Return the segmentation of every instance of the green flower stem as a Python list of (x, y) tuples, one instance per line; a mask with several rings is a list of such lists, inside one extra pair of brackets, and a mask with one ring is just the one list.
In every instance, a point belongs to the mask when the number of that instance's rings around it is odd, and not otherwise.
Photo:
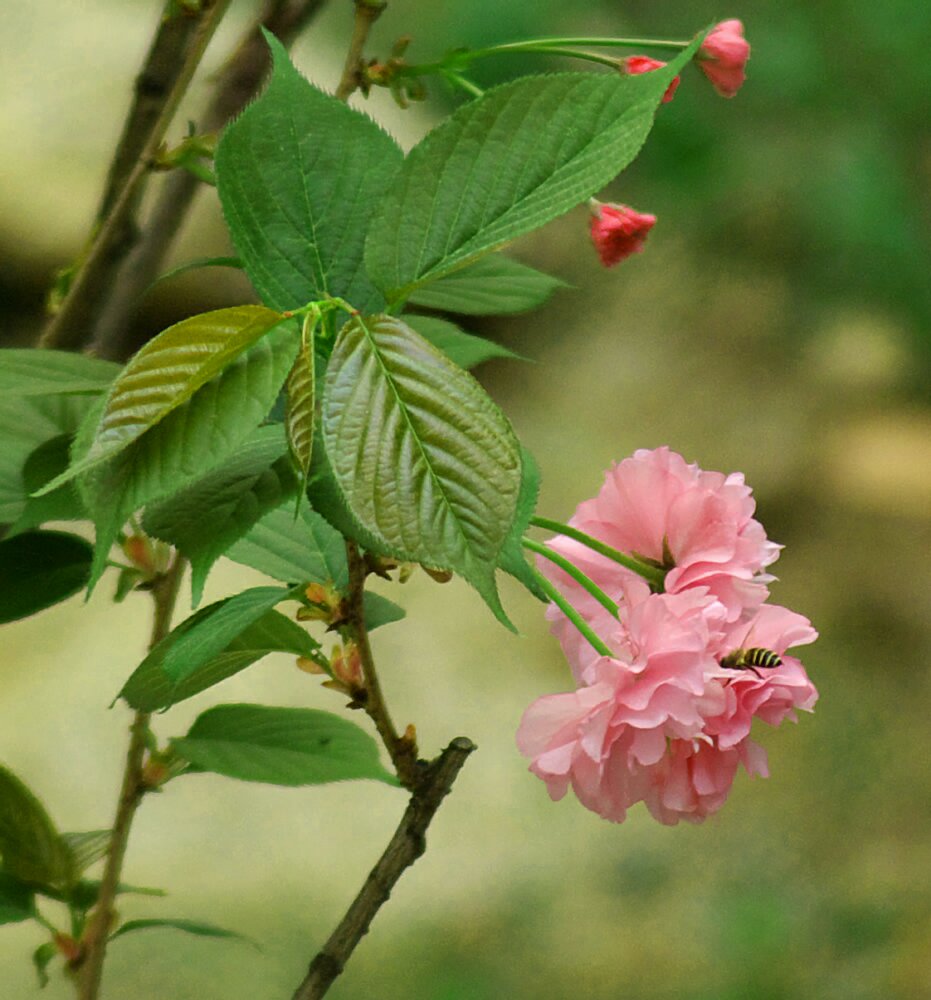
[(609, 546), (595, 538), (568, 525), (547, 518), (533, 517), (529, 523), (534, 526), (559, 533), (580, 542), (595, 551), (641, 576), (660, 592), (662, 592), (665, 573), (663, 569), (644, 563)]
[(477, 99), (483, 96), (484, 90), (460, 74), (449, 70), (443, 73), (444, 78), (448, 80), (453, 85), (458, 87)]
[(691, 41), (668, 40), (641, 38), (581, 37), (552, 37), (525, 40), (468, 51), (459, 55), (469, 58), (480, 58), (501, 53), (545, 51), (554, 47), (592, 46), (607, 48), (662, 48), (685, 49)]
[(533, 571), (541, 587), (552, 602), (556, 604), (581, 634), (600, 655), (612, 657), (616, 654), (606, 645), (558, 590), (544, 575), (534, 568)]
[(589, 593), (597, 601), (617, 619), (619, 613), (619, 609), (617, 604), (587, 576), (562, 555), (547, 546), (523, 536), (521, 543), (523, 547), (538, 554), (557, 565)]

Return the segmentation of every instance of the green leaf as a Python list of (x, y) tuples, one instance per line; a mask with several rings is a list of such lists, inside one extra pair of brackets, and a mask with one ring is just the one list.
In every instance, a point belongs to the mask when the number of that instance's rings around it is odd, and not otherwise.
[[(77, 908), (86, 911), (92, 908), (96, 903), (99, 897), (101, 885), (101, 880), (83, 879), (67, 892), (67, 897), (63, 894), (56, 894), (52, 896)], [(142, 895), (154, 897), (163, 897), (168, 894), (163, 890), (155, 888), (137, 886), (120, 883), (117, 888), (117, 894), (127, 894)]]
[(59, 395), (44, 397), (16, 397), (6, 400), (0, 397), (0, 524), (15, 522), (22, 514), (31, 491), (26, 488), (23, 479), (24, 466), (30, 455), (40, 446), (61, 435), (73, 435), (87, 413), (101, 397), (92, 395)]
[(401, 318), (419, 334), (441, 351), (456, 364), (465, 369), (469, 369), (494, 358), (506, 358), (522, 360), (521, 356), (494, 342), (465, 332), (449, 321), (433, 317), (406, 314)]
[(93, 551), (92, 546), (81, 537), (61, 532), (45, 531), (30, 531), (0, 541), (0, 624), (27, 617), (64, 600), (81, 590), (89, 580)]
[(376, 742), (356, 725), (326, 712), (299, 708), (283, 708), (244, 704), (229, 704), (214, 707), (198, 717), (185, 737), (171, 740), (174, 751), (199, 769), (244, 780), (291, 786), (318, 784), (342, 780), (368, 778), (396, 784), (396, 780), (382, 767)]
[(71, 851), (74, 862), (74, 869), (76, 874), (80, 874), (107, 855), (111, 835), (111, 831), (107, 829), (94, 831), (65, 833), (61, 835)]
[(345, 325), (337, 338), (327, 373), (322, 420), (325, 445), (337, 484), (356, 519), (383, 541), (387, 554), (458, 572), (471, 583), (504, 622), (494, 578), (498, 555), (514, 520), (521, 479), (520, 448), (508, 421), (477, 382), (396, 317), (381, 316), (365, 320), (358, 316)]
[(269, 513), (250, 530), (248, 534), (227, 551), (226, 556), (234, 561), (251, 567), (275, 579), (292, 584), (313, 582), (334, 584), (341, 591), (348, 586), (348, 572), (343, 537), (319, 514), (312, 510), (306, 501), (302, 501), (296, 521), (291, 502)]
[(128, 921), (122, 924), (109, 938), (111, 942), (116, 939), (134, 931), (156, 928), (167, 928), (179, 930), (197, 936), (227, 939), (236, 939), (247, 943), (257, 948), (256, 943), (244, 935), (208, 923), (178, 918), (148, 918)]
[(289, 445), (301, 474), (302, 484), (305, 488), (311, 462), (315, 423), (316, 388), (314, 339), (315, 323), (305, 322), (301, 338), (301, 345), (294, 365), (287, 381), (286, 427)]
[(500, 555), (498, 565), (521, 582), (540, 601), (549, 602), (549, 597), (541, 587), (533, 570), (527, 561), (520, 539), (528, 529), (530, 520), (534, 514), (538, 498), (540, 482), (540, 474), (536, 461), (528, 450), (522, 447), (522, 477), (516, 517)]
[(260, 587), (247, 590), (205, 609), (212, 612), (196, 623), (190, 619), (176, 629), (152, 651), (151, 656), (164, 644), (164, 649), (160, 655), (160, 667), (168, 679), (176, 684), (186, 679), (198, 668), (223, 652), (231, 642), (278, 604), (292, 596), (292, 591), (287, 588), (273, 587)]
[(282, 321), (280, 314), (260, 306), (238, 306), (197, 315), (170, 327), (151, 340), (133, 356), (110, 390), (103, 413), (87, 452), (40, 492), (44, 492), (118, 454), (188, 401), (201, 389)]
[(35, 913), (35, 903), (33, 887), (5, 872), (0, 871), (0, 925), (21, 922), (33, 917)]
[(199, 603), (206, 578), (214, 562), (231, 546), (251, 530), (257, 522), (295, 492), (298, 486), (287, 450), (287, 445), (280, 424), (258, 428), (233, 456), (205, 476), (167, 499), (148, 506), (142, 523), (147, 533), (174, 545), (190, 560), (192, 568), (192, 601), (195, 606)]
[(55, 886), (72, 883), (74, 875), (74, 860), (68, 845), (58, 832), (44, 808), (31, 792), (12, 772), (0, 765), (0, 853), (5, 871), (18, 879), (44, 886)]
[(90, 519), (73, 483), (66, 483), (49, 493), (38, 497), (29, 496), (67, 468), (70, 461), (70, 449), (73, 439), (72, 435), (62, 434), (38, 446), (27, 458), (22, 470), (23, 485), (28, 497), (22, 512), (7, 535), (17, 534), (50, 521)]
[(47, 973), (48, 966), (51, 962), (58, 954), (58, 949), (54, 942), (50, 941), (42, 944), (33, 952), (32, 961), (37, 973), (38, 981), (40, 989), (45, 988), (49, 982), (49, 977)]
[(373, 211), (403, 158), (399, 147), (372, 120), (311, 85), (294, 69), (282, 44), (266, 34), (273, 56), (272, 80), (262, 96), (225, 130), (215, 157), (218, 192), (235, 247), (252, 282), (263, 301), (277, 309), (295, 309), (329, 294), (346, 298), (358, 308), (379, 309), (382, 301), (363, 268), (364, 240)]
[(367, 590), (364, 594), (364, 617), (366, 629), (371, 631), (384, 625), (402, 620), (406, 615), (405, 610), (395, 603), (379, 594)]
[(242, 263), (238, 257), (223, 256), (197, 258), (179, 265), (160, 275), (149, 285), (144, 294), (146, 294), (159, 285), (174, 278), (182, 275), (191, 271), (211, 267), (224, 267), (242, 270)]
[(13, 396), (44, 396), (54, 394), (68, 394), (99, 393), (105, 390), (120, 371), (120, 366), (114, 363), (66, 351), (30, 349), (1, 349), (0, 354), (0, 395), (6, 398)]
[(565, 282), (503, 255), (497, 254), (479, 259), (467, 267), (452, 272), (434, 281), (417, 288), (409, 297), (408, 304), (451, 312), (473, 315), (494, 315), (518, 313), (535, 308), (544, 303), (556, 289), (567, 287)]
[(366, 265), (373, 280), (393, 303), (429, 281), (445, 276), (559, 216), (599, 191), (633, 160), (645, 140), (666, 88), (697, 48), (698, 40), (665, 68), (641, 75), (570, 73), (526, 77), (495, 88), (461, 108), (431, 132), (410, 152), (390, 191), (383, 198), (367, 240)]
[[(180, 625), (161, 643), (156, 646), (129, 677), (120, 694), (134, 709), (150, 712), (163, 710), (225, 680), (272, 652), (284, 652), (311, 658), (319, 652), (319, 645), (297, 623), (274, 610), (267, 610), (259, 617), (247, 623), (237, 632), (228, 612), (225, 621), (218, 619), (219, 614), (236, 598), (228, 598), (198, 612)], [(224, 646), (199, 662), (180, 680), (174, 681), (162, 667), (169, 652), (187, 649), (192, 633), (209, 632), (215, 624), (226, 630), (227, 640)], [(246, 617), (240, 601), (239, 611), (243, 614), (235, 619), (240, 622)]]
[[(270, 410), (291, 367), (298, 345), (294, 330), (278, 326), (227, 367), (222, 374), (202, 387), (192, 398), (115, 457), (78, 480), (83, 501), (94, 514), (97, 536), (91, 586), (99, 579), (110, 547), (129, 516), (150, 502), (157, 501), (190, 485), (239, 451)], [(87, 443), (79, 432), (73, 449), (79, 462)]]

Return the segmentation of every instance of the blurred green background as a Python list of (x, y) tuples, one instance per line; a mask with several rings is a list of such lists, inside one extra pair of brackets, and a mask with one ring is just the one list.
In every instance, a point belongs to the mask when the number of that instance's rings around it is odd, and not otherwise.
[[(637, 808), (621, 827), (603, 822), (570, 798), (554, 806), (513, 747), (513, 730), (533, 697), (569, 688), (569, 674), (534, 602), (506, 582), (503, 595), (524, 635), (508, 636), (463, 584), (435, 585), (422, 576), (386, 591), (409, 608), (409, 618), (376, 634), (376, 653), (396, 720), (415, 721), (426, 753), (462, 732), (480, 745), (430, 832), (430, 851), (405, 877), (331, 995), (349, 1000), (467, 1000), (589, 998), (713, 1000), (914, 1000), (931, 997), (931, 630), (931, 419), (927, 391), (931, 362), (931, 7), (921, 0), (746, 1), (724, 12), (694, 0), (528, 0), (524, 2), (393, 0), (374, 33), (373, 55), (403, 32), (416, 36), (410, 57), (425, 60), (446, 48), (548, 33), (685, 36), (723, 15), (743, 18), (753, 50), (748, 83), (735, 101), (721, 101), (694, 69), (661, 114), (644, 154), (605, 195), (660, 216), (644, 254), (606, 272), (595, 262), (583, 207), (516, 247), (515, 254), (573, 284), (536, 314), (471, 324), (537, 362), (496, 362), (478, 372), (543, 467), (542, 513), (562, 519), (599, 487), (605, 467), (638, 447), (668, 444), (705, 468), (745, 471), (770, 536), (785, 544), (772, 599), (809, 615), (823, 635), (804, 659), (823, 696), (815, 715), (764, 735), (773, 778), (754, 782), (741, 775), (723, 812), (700, 827), (661, 828)], [(149, 798), (139, 815), (125, 873), (128, 881), (167, 888), (167, 900), (124, 897), (123, 915), (209, 919), (258, 938), (264, 951), (157, 930), (116, 942), (108, 959), (107, 996), (159, 1000), (270, 1000), (287, 996), (381, 851), (405, 805), (399, 792), (367, 783), (288, 791), (194, 775)], [(4, 153), (0, 191), (0, 311), (4, 344), (28, 343), (38, 329), (49, 274), (79, 251), (159, 5), (141, 0), (47, 0), (0, 10)], [(113, 610), (105, 581), (86, 610), (78, 599), (2, 631), (0, 759), (32, 785), (65, 830), (104, 827), (114, 807), (129, 713), (106, 705), (143, 653), (149, 609), (143, 594)], [(199, 711), (218, 700), (305, 704), (340, 711), (341, 701), (283, 657), (270, 659), (155, 721), (160, 736), (178, 735)], [(234, 274), (187, 275), (148, 297), (139, 325), (152, 332), (193, 311), (242, 300), (247, 291)], [(334, 86), (351, 21), (349, 0), (334, 0), (294, 49), (300, 68), (324, 86)], [(30, 997), (36, 990), (28, 956), (43, 939), (37, 927), (18, 924), (0, 932), (0, 996)], [(205, 193), (175, 255), (179, 261), (228, 249), (212, 193)], [(435, 87), (430, 102), (402, 115), (380, 94), (368, 106), (408, 145), (422, 134), (450, 97)], [(214, 70), (254, 9), (238, 1), (207, 57)], [(257, 581), (227, 562), (212, 575), (209, 600)], [(497, 60), (482, 64), (482, 83), (557, 64)], [(201, 80), (185, 113), (195, 117), (208, 84)], [(45, 992), (51, 1000), (71, 995), (59, 976)]]

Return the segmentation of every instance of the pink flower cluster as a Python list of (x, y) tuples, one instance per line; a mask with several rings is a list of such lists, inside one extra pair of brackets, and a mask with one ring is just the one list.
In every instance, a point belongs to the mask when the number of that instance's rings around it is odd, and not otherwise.
[[(655, 592), (641, 576), (579, 542), (562, 535), (549, 542), (619, 606), (616, 617), (575, 580), (543, 558), (538, 566), (613, 653), (602, 656), (553, 603), (548, 613), (578, 685), (575, 691), (538, 698), (525, 712), (517, 735), (519, 750), (532, 760), (530, 770), (544, 780), (554, 801), (563, 797), (570, 786), (584, 805), (611, 821), (622, 822), (629, 807), (641, 800), (660, 823), (700, 822), (724, 803), (740, 763), (752, 775), (767, 776), (766, 752), (749, 738), (754, 717), (774, 726), (815, 704), (818, 694), (798, 659), (785, 654), (789, 648), (814, 641), (817, 635), (807, 618), (766, 601), (770, 577), (765, 571), (780, 553), (753, 516), (755, 504), (741, 474), (706, 473), (666, 448), (639, 451), (610, 469), (598, 496), (581, 504), (569, 525), (646, 565), (665, 570), (663, 592)], [(739, 651), (765, 651), (779, 665), (744, 666)]]

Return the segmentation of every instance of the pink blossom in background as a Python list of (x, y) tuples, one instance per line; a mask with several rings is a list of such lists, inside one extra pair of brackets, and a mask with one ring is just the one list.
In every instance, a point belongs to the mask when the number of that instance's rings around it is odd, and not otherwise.
[[(527, 708), (518, 731), (518, 746), (555, 800), (563, 797), (570, 786), (583, 804), (605, 818), (621, 822), (630, 806), (641, 800), (660, 823), (700, 822), (724, 804), (739, 766), (752, 775), (767, 776), (766, 752), (748, 737), (755, 717), (774, 727), (800, 710), (811, 711), (819, 695), (800, 662), (785, 651), (818, 638), (808, 619), (783, 607), (765, 603), (771, 578), (764, 571), (780, 552), (753, 516), (755, 506), (742, 475), (705, 472), (667, 448), (639, 451), (610, 469), (598, 496), (581, 504), (569, 524), (624, 553), (665, 568), (664, 593), (655, 593), (641, 576), (564, 535), (547, 543), (590, 577), (617, 605), (616, 616), (558, 567), (538, 556), (538, 565), (614, 655), (598, 653), (554, 603), (547, 612), (578, 686), (574, 692), (544, 696)], [(778, 666), (751, 670), (721, 664), (730, 654), (757, 647), (782, 660)]]
[(699, 66), (719, 94), (729, 98), (735, 96), (745, 80), (745, 67), (750, 55), (750, 45), (743, 36), (743, 26), (741, 20), (731, 19), (720, 23), (709, 32), (702, 44), (696, 57)]
[[(644, 55), (634, 55), (620, 60), (622, 71), (629, 75), (638, 75), (664, 67), (667, 63)], [(668, 86), (663, 96), (662, 103), (668, 103), (672, 100), (680, 82), (680, 76), (677, 75)]]
[(635, 253), (641, 252), (647, 235), (657, 220), (654, 215), (641, 213), (627, 206), (601, 203), (593, 199), (589, 202), (592, 214), (590, 225), (591, 237), (602, 264), (606, 267), (611, 267)]

